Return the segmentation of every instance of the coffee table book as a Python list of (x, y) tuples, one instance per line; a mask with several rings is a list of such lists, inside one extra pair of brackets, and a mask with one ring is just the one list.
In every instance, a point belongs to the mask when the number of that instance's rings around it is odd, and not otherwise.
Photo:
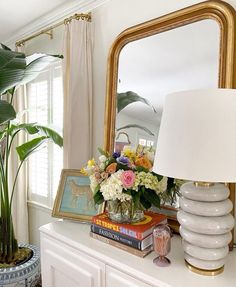
[(144, 250), (139, 250), (123, 244), (119, 242), (113, 240), (102, 236), (98, 234), (91, 232), (90, 233), (90, 237), (91, 237), (98, 240), (102, 242), (118, 248), (129, 253), (142, 258), (146, 256), (153, 251), (153, 246), (151, 245)]
[(121, 234), (140, 240), (144, 239), (146, 237), (151, 234), (155, 226), (159, 224), (166, 224), (167, 222), (167, 218), (165, 215), (152, 212), (148, 211), (144, 211), (144, 218), (142, 221), (135, 223), (131, 224), (119, 223), (111, 221), (108, 217), (107, 213), (103, 213), (92, 217), (92, 223), (98, 226), (100, 226), (109, 230), (112, 230)]
[(101, 226), (94, 224), (92, 224), (91, 227), (91, 232), (95, 233), (104, 237), (108, 238), (126, 245), (140, 250), (143, 250), (150, 246), (153, 242), (152, 237), (152, 233), (148, 235), (148, 236), (141, 240), (125, 235), (110, 229), (105, 228)]

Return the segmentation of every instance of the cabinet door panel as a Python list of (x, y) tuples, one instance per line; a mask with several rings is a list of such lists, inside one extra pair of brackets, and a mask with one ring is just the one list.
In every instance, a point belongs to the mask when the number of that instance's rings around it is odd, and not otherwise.
[(151, 287), (151, 285), (149, 285), (141, 281), (136, 279), (131, 276), (117, 270), (111, 267), (107, 266), (106, 267), (106, 287), (147, 287)]
[(42, 275), (43, 286), (48, 287), (102, 287), (103, 285), (105, 275), (105, 265), (93, 258), (81, 252), (54, 240), (49, 239), (45, 237), (41, 237), (41, 251), (42, 271), (43, 277)]

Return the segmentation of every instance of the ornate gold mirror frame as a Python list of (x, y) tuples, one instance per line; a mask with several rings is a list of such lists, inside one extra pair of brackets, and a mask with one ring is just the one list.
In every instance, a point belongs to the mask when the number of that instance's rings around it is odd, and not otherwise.
[[(118, 73), (118, 62), (120, 53), (123, 47), (130, 42), (160, 33), (206, 19), (213, 19), (220, 25), (220, 41), (219, 64), (219, 73), (218, 88), (236, 88), (236, 78), (235, 69), (236, 63), (235, 59), (236, 41), (236, 13), (233, 7), (223, 1), (217, 0), (212, 1), (206, 1), (177, 11), (126, 29), (118, 36), (111, 47), (108, 60), (107, 73), (106, 100), (105, 123), (105, 139), (104, 148), (108, 151), (112, 151), (114, 146), (115, 132), (116, 108), (117, 81)], [(231, 191), (230, 198), (234, 204), (234, 183), (229, 186)]]

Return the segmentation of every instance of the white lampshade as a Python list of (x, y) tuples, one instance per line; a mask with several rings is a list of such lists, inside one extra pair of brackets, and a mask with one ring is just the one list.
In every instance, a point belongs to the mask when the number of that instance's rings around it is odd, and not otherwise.
[(158, 174), (170, 177), (196, 181), (211, 182), (236, 182), (236, 90), (228, 89), (208, 89), (206, 90), (197, 90), (177, 92), (166, 96), (158, 140), (153, 170)]

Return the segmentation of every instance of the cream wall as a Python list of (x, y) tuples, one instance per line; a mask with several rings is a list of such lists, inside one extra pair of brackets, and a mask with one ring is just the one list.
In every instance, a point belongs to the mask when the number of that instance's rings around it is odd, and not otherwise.
[[(105, 97), (106, 68), (107, 64), (107, 57), (109, 49), (116, 36), (126, 28), (171, 12), (203, 1), (191, 0), (184, 0), (180, 1), (174, 0), (151, 0), (147, 1), (143, 0), (111, 0), (103, 5), (92, 11), (92, 15), (94, 27), (94, 42), (93, 73), (94, 78), (93, 82), (94, 96), (94, 115), (93, 122), (94, 150), (94, 155), (97, 151), (97, 147), (103, 145), (104, 119)], [(30, 235), (31, 243), (39, 244), (39, 238), (38, 227), (52, 220), (48, 211), (41, 208), (36, 208), (33, 206), (29, 206), (30, 226)], [(57, 39), (53, 40), (50, 45), (52, 50), (56, 52), (60, 52), (61, 46), (61, 31), (60, 31)], [(31, 51), (36, 47), (43, 47), (46, 43), (41, 39), (27, 48)], [(226, 1), (236, 8), (236, 0), (229, 1)]]

